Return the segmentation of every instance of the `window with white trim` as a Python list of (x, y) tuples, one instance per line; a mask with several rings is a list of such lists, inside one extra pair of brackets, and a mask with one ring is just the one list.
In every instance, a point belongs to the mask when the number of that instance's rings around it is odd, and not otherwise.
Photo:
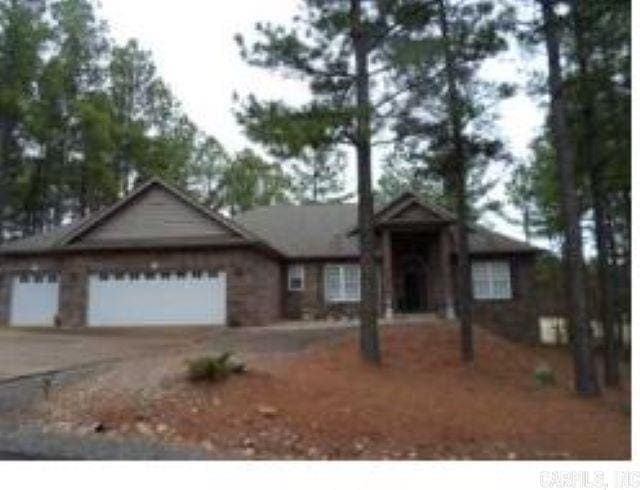
[(303, 265), (299, 264), (293, 264), (288, 266), (288, 291), (300, 291), (304, 289), (304, 269)]
[(474, 299), (479, 300), (502, 299), (512, 299), (511, 274), (510, 263), (507, 261), (473, 261), (472, 266), (472, 278)]
[(328, 302), (356, 302), (360, 301), (360, 269), (359, 265), (345, 264), (330, 264), (325, 267), (325, 297)]

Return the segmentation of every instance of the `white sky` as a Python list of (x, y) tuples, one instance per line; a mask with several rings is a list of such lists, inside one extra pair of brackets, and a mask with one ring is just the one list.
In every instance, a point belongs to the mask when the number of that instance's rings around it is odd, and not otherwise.
[[(227, 150), (238, 151), (249, 144), (232, 113), (234, 91), (242, 97), (254, 92), (259, 98), (281, 98), (293, 103), (307, 99), (307, 93), (304, 85), (296, 81), (283, 79), (262, 69), (252, 68), (242, 61), (233, 38), (236, 32), (251, 36), (258, 21), (288, 23), (296, 12), (297, 0), (101, 0), (100, 14), (109, 24), (112, 37), (121, 44), (130, 38), (137, 38), (144, 48), (151, 51), (160, 75), (169, 85), (189, 116), (201, 129), (217, 138)], [(499, 128), (515, 157), (525, 157), (528, 153), (528, 146), (542, 124), (543, 114), (532, 100), (521, 91), (518, 95), (502, 103), (499, 108), (501, 119)], [(532, 60), (522, 60), (514, 53), (509, 53), (499, 61), (493, 62), (484, 70), (487, 76), (496, 79), (525, 82), (524, 72)], [(488, 216), (486, 222), (511, 235), (521, 237), (521, 229)], [(355, 166), (350, 164), (347, 178), (350, 185), (355, 188)], [(504, 199), (502, 185), (495, 189), (496, 197)], [(374, 181), (379, 176), (379, 169), (374, 156)], [(510, 176), (503, 171), (501, 177), (503, 182)]]

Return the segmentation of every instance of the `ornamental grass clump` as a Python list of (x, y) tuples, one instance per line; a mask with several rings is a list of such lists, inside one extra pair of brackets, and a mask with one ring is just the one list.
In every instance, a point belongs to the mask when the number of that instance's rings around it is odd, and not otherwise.
[(205, 356), (187, 361), (187, 372), (189, 380), (195, 382), (218, 382), (227, 378), (232, 374), (239, 374), (245, 372), (245, 366), (241, 363), (234, 361), (230, 352), (226, 352), (218, 356)]

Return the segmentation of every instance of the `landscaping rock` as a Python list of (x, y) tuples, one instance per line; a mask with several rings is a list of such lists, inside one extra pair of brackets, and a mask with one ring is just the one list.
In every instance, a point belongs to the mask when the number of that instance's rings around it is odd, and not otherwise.
[(279, 410), (275, 407), (266, 405), (260, 405), (257, 409), (258, 413), (259, 413), (263, 416), (270, 418), (277, 416), (279, 414)]
[(142, 435), (145, 436), (150, 437), (154, 435), (152, 428), (146, 423), (142, 422), (138, 422), (135, 426), (137, 432)]
[(71, 432), (73, 429), (73, 424), (70, 422), (60, 421), (62, 422), (57, 422), (52, 425), (52, 428), (57, 431), (66, 432)]

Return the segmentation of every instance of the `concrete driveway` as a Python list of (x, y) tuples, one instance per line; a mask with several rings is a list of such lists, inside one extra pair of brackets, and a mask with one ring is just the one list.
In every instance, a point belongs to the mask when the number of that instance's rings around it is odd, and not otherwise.
[(0, 328), (0, 381), (51, 371), (58, 371), (94, 363), (213, 350), (218, 351), (230, 350), (241, 354), (294, 352), (316, 341), (339, 337), (346, 329), (308, 328), (282, 328), (256, 327), (232, 329), (219, 327), (205, 328), (183, 328), (121, 328), (72, 330)]

